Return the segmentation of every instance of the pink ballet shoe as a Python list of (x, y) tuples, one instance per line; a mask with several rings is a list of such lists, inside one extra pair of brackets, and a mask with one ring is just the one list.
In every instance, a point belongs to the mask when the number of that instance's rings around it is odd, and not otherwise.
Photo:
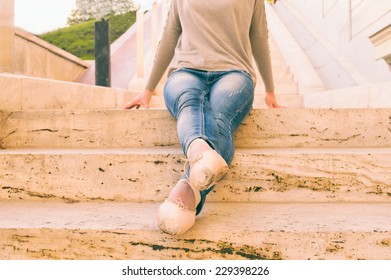
[[(188, 230), (194, 225), (196, 217), (196, 211), (191, 211), (185, 206), (180, 198), (177, 198), (175, 201), (168, 198), (160, 205), (158, 210), (157, 217), (158, 225), (161, 230), (166, 233), (173, 235), (180, 235), (184, 233)], [(185, 181), (190, 186), (193, 191), (195, 198), (195, 207), (198, 205), (201, 199), (201, 196), (199, 192), (193, 188), (187, 179), (182, 179), (178, 182)]]
[[(205, 190), (209, 188), (224, 178), (228, 172), (229, 168), (227, 164), (223, 158), (214, 150), (210, 149), (198, 155), (197, 159), (192, 161), (187, 161), (191, 164), (189, 179), (190, 184), (194, 189), (201, 190)], [(185, 163), (185, 173), (187, 168)]]

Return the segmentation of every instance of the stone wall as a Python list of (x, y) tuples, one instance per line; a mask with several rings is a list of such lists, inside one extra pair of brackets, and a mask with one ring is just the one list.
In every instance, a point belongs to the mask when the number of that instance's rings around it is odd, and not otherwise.
[(82, 74), (84, 73), (89, 66), (89, 64), (77, 57), (54, 46), (23, 30), (15, 27), (14, 46), (14, 69), (13, 73), (17, 74), (50, 79), (74, 82)]

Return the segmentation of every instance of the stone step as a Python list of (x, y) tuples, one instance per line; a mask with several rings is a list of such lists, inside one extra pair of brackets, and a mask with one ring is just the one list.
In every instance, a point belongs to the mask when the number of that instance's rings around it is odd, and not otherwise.
[[(275, 85), (282, 84), (286, 83), (297, 84), (294, 79), (294, 77), (293, 75), (289, 70), (286, 74), (286, 71), (280, 72), (275, 66), (275, 69), (273, 69), (273, 77)], [(262, 79), (260, 75), (258, 75), (258, 80), (257, 78), (258, 83), (263, 83)]]
[[(277, 95), (292, 94), (298, 94), (298, 85), (295, 83), (287, 82), (285, 83), (275, 83), (275, 90), (274, 90)], [(258, 82), (254, 90), (255, 94), (264, 94), (265, 92), (265, 88), (262, 82), (259, 83)]]
[[(303, 105), (304, 99), (302, 95), (292, 94), (288, 94), (282, 95), (276, 94), (276, 97), (278, 104), (286, 108), (303, 108)], [(266, 109), (268, 108), (265, 102), (265, 95), (263, 94), (261, 95), (255, 95), (253, 106), (254, 109)]]
[[(272, 54), (271, 61), (271, 63), (273, 74), (292, 74), (289, 66), (286, 62), (284, 58), (282, 57), (280, 53), (278, 54)], [(255, 61), (253, 63), (257, 75), (260, 75), (257, 67)], [(280, 78), (277, 76), (275, 76), (276, 81), (278, 79)]]
[(127, 90), (94, 86), (76, 83), (65, 82), (10, 74), (0, 74), (0, 110), (16, 111), (21, 110), (60, 110), (91, 109), (105, 109), (122, 108), (127, 101), (135, 94), (131, 91)]
[[(178, 141), (175, 122), (166, 110), (77, 110), (29, 111), (3, 112), (3, 129), (0, 133), (0, 148), (70, 148), (149, 147), (178, 147)], [(391, 147), (391, 109), (387, 109), (338, 109), (334, 110), (320, 109), (284, 109), (278, 110), (254, 109), (238, 130), (235, 136), (236, 147), (241, 148), (324, 147)]]
[[(0, 74), (0, 109), (12, 111), (27, 110), (67, 110), (90, 109), (109, 109), (122, 108), (129, 100), (137, 95), (144, 87), (144, 79), (133, 80), (132, 90), (127, 90), (92, 86), (81, 84), (33, 78), (24, 76), (5, 74)], [(282, 74), (282, 78), (286, 80), (281, 83), (276, 83), (276, 94), (280, 103), (292, 108), (302, 107), (303, 97), (297, 95), (297, 84), (289, 82), (289, 78)], [(165, 104), (161, 100), (163, 83), (161, 83), (156, 92), (155, 98), (158, 102), (152, 100), (151, 107), (158, 108), (165, 108), (160, 104)], [(264, 93), (264, 87), (261, 80), (256, 89), (256, 96), (260, 95), (262, 100)], [(263, 106), (263, 99), (261, 103)]]
[(391, 204), (368, 203), (362, 204), (319, 204), (217, 203), (208, 203), (192, 229), (178, 237), (173, 237), (159, 231), (155, 219), (158, 203), (78, 203), (74, 204), (43, 202), (0, 203), (0, 259), (161, 259), (166, 260), (177, 259), (278, 259), (293, 260), (322, 259), (373, 259), (378, 260), (391, 258), (390, 244)]
[[(286, 81), (284, 82), (276, 82), (275, 85), (275, 94), (281, 96), (287, 95), (298, 94), (298, 85), (292, 81)], [(263, 83), (262, 80), (258, 80), (258, 81), (254, 90), (255, 95), (261, 95), (265, 94), (265, 88)], [(138, 83), (133, 83), (131, 87), (133, 92), (138, 93), (142, 92), (145, 86), (145, 81), (143, 80)], [(162, 81), (157, 88), (156, 94), (159, 95), (163, 95), (164, 83), (164, 81)]]
[[(0, 108), (0, 132), (1, 131), (5, 131), (6, 127), (5, 128), (6, 122), (6, 118), (8, 114), (8, 112), (7, 114), (4, 110), (3, 112)], [(1, 136), (1, 132), (0, 133)]]
[[(181, 150), (170, 148), (156, 148), (154, 149), (130, 149), (34, 150), (25, 149), (11, 150), (0, 150), (0, 199), (13, 201), (30, 200), (60, 200), (69, 202), (92, 201), (131, 201), (136, 202), (163, 201), (182, 174), (185, 161)], [(229, 174), (216, 187), (208, 197), (212, 201), (291, 202), (362, 202), (366, 201), (391, 202), (391, 148), (375, 148), (369, 149), (263, 149), (257, 150), (237, 149)]]

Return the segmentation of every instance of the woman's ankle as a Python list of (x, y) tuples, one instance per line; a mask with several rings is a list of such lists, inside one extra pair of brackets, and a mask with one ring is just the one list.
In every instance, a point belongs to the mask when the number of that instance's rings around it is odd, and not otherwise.
[(202, 138), (198, 138), (194, 140), (190, 143), (190, 144), (187, 151), (187, 155), (186, 155), (189, 161), (193, 161), (197, 159), (199, 155), (208, 150), (210, 150), (212, 149), (210, 145), (203, 139)]
[(183, 206), (184, 205), (189, 211), (195, 211), (197, 206), (196, 204), (196, 200), (195, 195), (193, 190), (189, 184), (186, 180), (180, 180), (171, 191), (168, 197), (169, 200), (174, 201), (174, 202), (179, 200)]

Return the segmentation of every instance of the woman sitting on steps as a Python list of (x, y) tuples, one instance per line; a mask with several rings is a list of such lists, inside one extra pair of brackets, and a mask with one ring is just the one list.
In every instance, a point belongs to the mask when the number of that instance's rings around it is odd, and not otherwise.
[(266, 91), (265, 102), (269, 108), (280, 108), (276, 101), (272, 74), (264, 0), (220, 0), (216, 1), (202, 0), (172, 0), (168, 17), (145, 90), (125, 105), (125, 109), (144, 107), (148, 108), (154, 89), (169, 66), (169, 75), (164, 88), (164, 95), (166, 106), (177, 122), (177, 131), (183, 151), (187, 158), (185, 173), (158, 210), (158, 224), (161, 230), (172, 235), (182, 234), (192, 227), (195, 222), (195, 218), (201, 211), (208, 193), (213, 189), (214, 185), (223, 179), (234, 156), (233, 134), (243, 120), (249, 113), (253, 104), (256, 75), (252, 62), (254, 58), (265, 85)]

